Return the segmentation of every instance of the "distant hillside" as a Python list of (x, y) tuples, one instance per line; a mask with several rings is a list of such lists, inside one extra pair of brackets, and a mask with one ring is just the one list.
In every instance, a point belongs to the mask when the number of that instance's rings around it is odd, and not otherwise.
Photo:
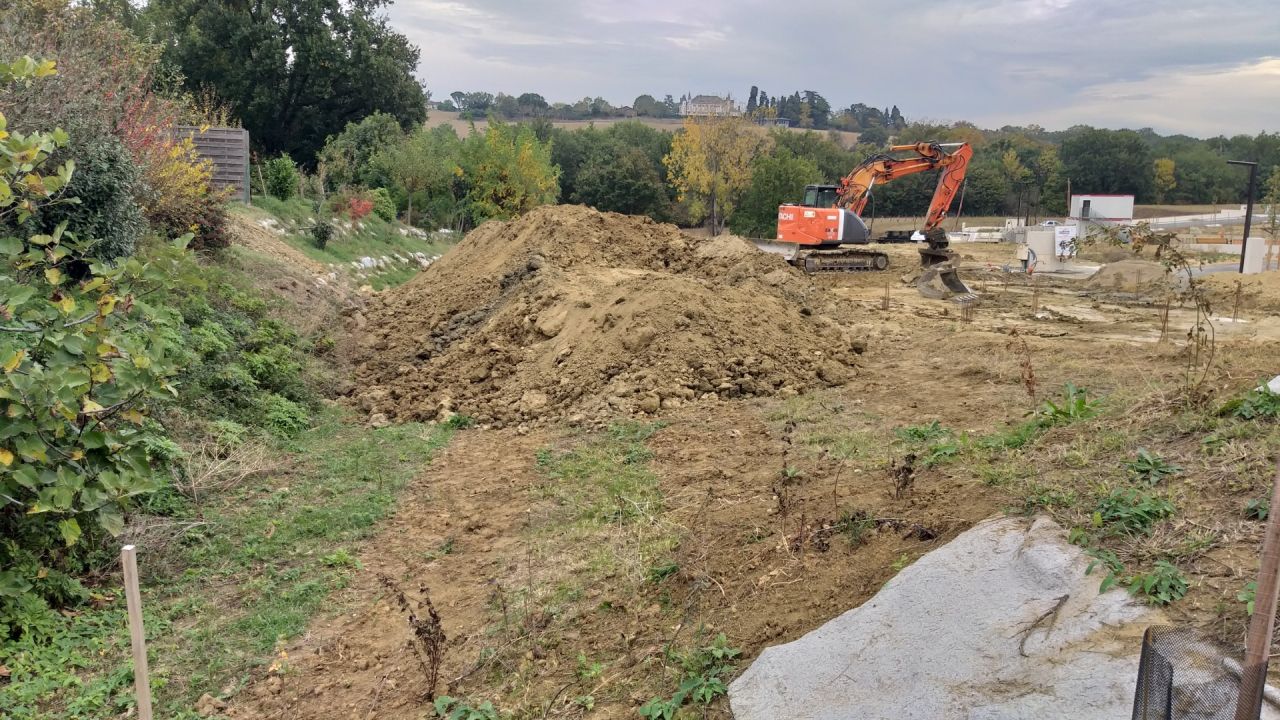
[[(552, 120), (553, 126), (567, 129), (584, 128), (594, 124), (597, 127), (602, 128), (631, 120), (637, 121), (647, 126), (666, 131), (674, 131), (681, 128), (682, 118), (665, 118), (637, 117), (635, 118), (603, 118), (595, 120), (569, 121)], [(461, 136), (467, 133), (472, 121), (460, 118), (459, 113), (439, 110), (431, 110), (425, 124), (428, 127), (447, 125), (452, 126)], [(847, 148), (857, 143), (858, 134), (854, 132), (831, 130), (821, 130), (816, 132), (835, 132)], [(477, 128), (483, 130), (487, 125), (487, 121), (482, 119), (474, 121)], [(789, 128), (794, 132), (806, 132), (800, 128)]]

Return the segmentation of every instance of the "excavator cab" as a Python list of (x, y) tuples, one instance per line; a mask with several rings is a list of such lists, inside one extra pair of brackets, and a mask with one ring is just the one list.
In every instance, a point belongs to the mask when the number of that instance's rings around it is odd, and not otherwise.
[(838, 188), (834, 185), (807, 185), (805, 189), (804, 199), (801, 204), (805, 207), (809, 207), (828, 208), (836, 206), (838, 194)]

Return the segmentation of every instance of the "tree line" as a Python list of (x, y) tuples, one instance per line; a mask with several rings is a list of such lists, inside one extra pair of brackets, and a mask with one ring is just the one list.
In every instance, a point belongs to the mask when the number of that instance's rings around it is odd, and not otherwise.
[[(639, 95), (630, 106), (615, 107), (602, 97), (585, 97), (573, 103), (549, 103), (542, 95), (535, 93), (512, 95), (501, 93), (454, 91), (447, 99), (436, 103), (436, 108), (445, 112), (458, 112), (463, 119), (481, 120), (493, 114), (505, 120), (520, 120), (542, 118), (565, 121), (635, 117), (670, 118), (680, 117), (682, 103), (691, 98), (686, 93), (677, 100), (669, 93), (660, 100), (649, 94)], [(850, 131), (900, 131), (908, 124), (897, 105), (880, 109), (861, 103), (854, 103), (845, 108), (834, 108), (818, 91), (806, 90), (773, 96), (753, 85), (744, 104), (739, 108), (747, 117), (766, 120), (785, 119), (790, 126), (806, 129), (836, 129)]]
[[(87, 7), (128, 29), (160, 69), (151, 83), (175, 93), (184, 93), (248, 128), (262, 159), (286, 154), (310, 173), (328, 164), (327, 191), (376, 183), (397, 199), (398, 211), (413, 221), (463, 227), (484, 220), (488, 212), (470, 175), (445, 177), (462, 164), (440, 159), (462, 157), (469, 138), (436, 136), (422, 130), (431, 96), (414, 76), (419, 50), (387, 23), (384, 0), (262, 0), (256, 3), (155, 0), (141, 7), (116, 0), (98, 0)], [(1035, 125), (984, 130), (964, 122), (945, 125), (909, 121), (895, 104), (882, 109), (859, 102), (837, 109), (816, 90), (772, 93), (755, 85), (746, 93), (745, 120), (785, 119), (805, 140), (796, 141), (782, 131), (755, 130), (765, 136), (744, 176), (783, 185), (794, 200), (802, 190), (798, 177), (833, 183), (857, 163), (892, 143), (969, 141), (977, 150), (962, 200), (965, 214), (1043, 215), (1064, 213), (1067, 192), (1133, 193), (1139, 203), (1232, 203), (1243, 201), (1244, 176), (1224, 159), (1256, 160), (1265, 179), (1280, 160), (1280, 136), (1274, 133), (1200, 139), (1182, 135), (1163, 136), (1151, 130), (1111, 130), (1081, 126), (1051, 133)], [(534, 155), (548, 157), (555, 187), (540, 177), (530, 194), (562, 202), (584, 202), (689, 223), (701, 219), (662, 160), (689, 131), (557, 130), (552, 121), (678, 116), (682, 97), (642, 95), (622, 109), (599, 97), (554, 104), (535, 92), (513, 95), (458, 91), (438, 105), (477, 120), (491, 117), (516, 123), (491, 140), (528, 167)], [(345, 178), (334, 159), (353, 124), (386, 140), (376, 175)], [(883, 215), (913, 214), (927, 205), (933, 179), (919, 175), (879, 187), (868, 210)], [(424, 180), (425, 170), (410, 171), (402, 157), (432, 157), (433, 179)], [(857, 132), (855, 144), (823, 133), (828, 129)], [(741, 207), (748, 186), (716, 208)], [(36, 5), (62, 6), (65, 0), (30, 0)], [(717, 213), (728, 223), (734, 213)]]

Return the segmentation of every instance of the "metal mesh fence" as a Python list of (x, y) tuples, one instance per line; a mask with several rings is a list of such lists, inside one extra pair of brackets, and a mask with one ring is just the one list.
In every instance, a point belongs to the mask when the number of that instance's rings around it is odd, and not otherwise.
[(1152, 627), (1145, 631), (1134, 701), (1133, 720), (1233, 720), (1240, 688), (1239, 664), (1218, 646), (1190, 630), (1170, 627)]

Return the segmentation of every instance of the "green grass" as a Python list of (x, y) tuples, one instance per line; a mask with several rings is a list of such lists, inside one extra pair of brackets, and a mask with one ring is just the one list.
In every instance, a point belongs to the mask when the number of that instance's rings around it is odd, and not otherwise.
[[(332, 606), (331, 593), (344, 586), (358, 569), (353, 549), (376, 530), (376, 524), (393, 509), (399, 491), (452, 436), (453, 428), (409, 425), (370, 430), (356, 425), (341, 411), (330, 407), (319, 415), (316, 426), (280, 450), (294, 453), (284, 472), (253, 481), (207, 503), (195, 516), (202, 522), (172, 549), (162, 563), (141, 547), (140, 559), (151, 665), (158, 717), (195, 718), (194, 703), (205, 691), (217, 696), (242, 686), (252, 669), (271, 662), (281, 642), (300, 635), (312, 617)], [(50, 642), (21, 642), (0, 648), (0, 662), (12, 672), (10, 683), (0, 683), (0, 704), (13, 720), (103, 718), (119, 716), (132, 702), (123, 596), (115, 587), (97, 589), (107, 599), (99, 609), (87, 609), (55, 628)], [(162, 565), (173, 566), (168, 575), (155, 572)]]
[(549, 449), (539, 452), (537, 462), (549, 482), (542, 486), (542, 491), (555, 498), (563, 505), (573, 508), (579, 521), (592, 525), (612, 523), (628, 523), (658, 515), (662, 510), (662, 500), (657, 477), (649, 465), (652, 454), (644, 443), (662, 424), (627, 423), (612, 426), (605, 435), (567, 452), (558, 453)]
[[(401, 233), (407, 227), (399, 223), (388, 223), (372, 214), (361, 220), (359, 229), (352, 233), (342, 228), (322, 250), (315, 246), (308, 231), (317, 216), (312, 201), (299, 198), (283, 201), (267, 196), (259, 196), (253, 200), (253, 207), (235, 205), (233, 211), (244, 215), (256, 222), (266, 218), (275, 218), (288, 232), (282, 239), (316, 261), (327, 264), (332, 263), (345, 265), (348, 270), (352, 269), (349, 263), (363, 257), (404, 256), (414, 252), (422, 252), (428, 255), (441, 255), (450, 247), (450, 243), (432, 236), (425, 238)], [(370, 278), (370, 284), (379, 289), (401, 284), (418, 273), (417, 265), (396, 263), (393, 267)], [(335, 222), (341, 223), (345, 218), (336, 218)]]

